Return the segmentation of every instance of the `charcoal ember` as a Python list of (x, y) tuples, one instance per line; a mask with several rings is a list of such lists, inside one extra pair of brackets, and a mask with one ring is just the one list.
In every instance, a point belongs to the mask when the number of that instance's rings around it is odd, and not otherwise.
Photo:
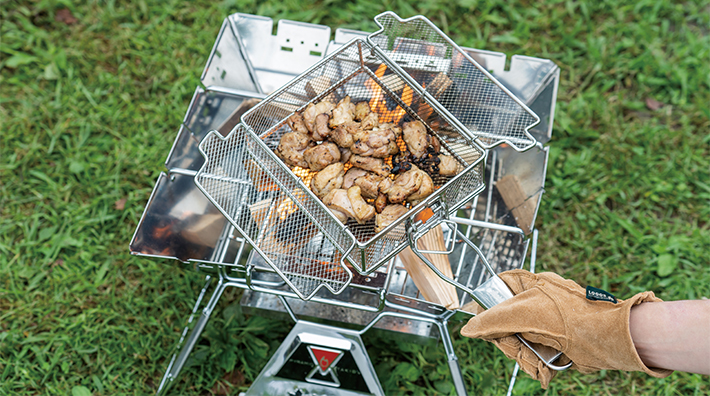
[(439, 175), (439, 166), (441, 161), (438, 155), (434, 149), (430, 146), (427, 150), (426, 154), (419, 159), (414, 159), (414, 164), (422, 170), (428, 174), (433, 177)]
[(411, 169), (413, 161), (416, 160), (409, 151), (403, 151), (392, 157), (392, 162), (393, 166), (392, 171), (393, 174), (397, 174), (405, 172)]

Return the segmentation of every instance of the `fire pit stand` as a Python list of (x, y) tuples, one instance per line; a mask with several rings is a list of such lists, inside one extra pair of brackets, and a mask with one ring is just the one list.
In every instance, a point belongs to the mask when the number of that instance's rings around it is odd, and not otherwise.
[[(270, 18), (235, 13), (225, 19), (201, 79), (204, 86), (197, 88), (166, 162), (168, 173), (161, 172), (129, 247), (135, 255), (179, 259), (207, 276), (177, 348), (157, 391), (164, 395), (181, 371), (224, 290), (229, 286), (245, 289), (241, 303), (246, 312), (292, 319), (296, 325), (246, 394), (384, 394), (360, 337), (369, 330), (425, 342), (443, 342), (457, 394), (467, 394), (447, 324), (469, 318), (470, 314), (461, 310), (450, 310), (424, 300), (397, 257), (365, 275), (353, 270), (353, 279), (343, 292), (335, 296), (323, 288), (307, 301), (300, 299), (251, 247), (221, 212), (195, 185), (195, 177), (205, 161), (197, 146), (213, 129), (226, 136), (251, 107), (321, 59), (339, 49), (351, 39), (368, 37), (368, 33), (337, 28), (332, 41), (330, 27), (283, 20), (279, 21), (277, 34), (272, 36), (273, 22)], [(464, 48), (467, 55), (473, 58), (541, 119), (529, 132), (536, 144), (524, 152), (506, 143), (489, 147), (485, 165), (485, 190), (461, 207), (452, 218), (462, 235), (476, 243), (474, 250), (445, 226), (445, 239), (454, 247), (450, 257), (455, 281), (472, 291), (489, 279), (484, 261), (497, 273), (523, 266), (530, 249), (529, 268), (534, 272), (537, 236), (533, 226), (543, 191), (548, 152), (545, 143), (550, 139), (560, 70), (549, 60), (514, 55), (507, 70), (505, 54)], [(469, 294), (459, 290), (461, 306), (471, 302)], [(517, 365), (508, 392), (513, 391)]]

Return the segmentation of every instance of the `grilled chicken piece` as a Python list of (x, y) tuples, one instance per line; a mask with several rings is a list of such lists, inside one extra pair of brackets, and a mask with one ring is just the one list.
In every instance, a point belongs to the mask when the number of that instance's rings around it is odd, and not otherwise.
[(391, 129), (397, 138), (398, 137), (402, 135), (402, 128), (397, 125), (398, 124), (392, 123), (384, 123), (379, 125), (379, 128), (384, 129)]
[(331, 164), (340, 161), (340, 151), (337, 145), (331, 142), (325, 142), (321, 144), (307, 149), (303, 152), (303, 156), (309, 168), (314, 171), (320, 171)]
[(308, 169), (309, 165), (304, 158), (304, 152), (316, 145), (309, 136), (299, 132), (289, 132), (282, 136), (278, 147), (276, 153), (285, 163), (291, 166), (297, 166)]
[(327, 113), (322, 113), (316, 116), (315, 121), (314, 129), (311, 135), (315, 141), (323, 141), (331, 134), (331, 130), (328, 125), (330, 118)]
[(430, 176), (425, 172), (415, 167), (413, 170), (421, 175), (422, 182), (418, 190), (411, 194), (406, 198), (407, 202), (411, 203), (412, 206), (415, 206), (421, 202), (427, 197), (434, 191), (434, 185), (432, 180)]
[(351, 167), (345, 174), (342, 188), (347, 189), (355, 185), (355, 180), (368, 174), (366, 170), (355, 167)]
[(295, 112), (287, 121), (287, 122), (291, 129), (295, 132), (299, 132), (305, 134), (309, 134), (309, 130), (308, 130), (301, 114)]
[(370, 199), (374, 199), (378, 197), (379, 193), (379, 186), (380, 182), (385, 178), (383, 177), (371, 172), (367, 172), (367, 174), (354, 180), (355, 185), (361, 187), (361, 195), (366, 198)]
[(316, 117), (320, 114), (324, 113), (330, 116), (334, 108), (334, 106), (332, 102), (325, 100), (315, 104), (311, 103), (303, 110), (302, 115), (306, 126), (309, 132), (313, 132), (315, 128)]
[(439, 168), (439, 174), (443, 176), (452, 176), (456, 175), (459, 171), (460, 163), (451, 156), (441, 155), (439, 156), (440, 162), (438, 166)]
[(394, 203), (402, 203), (412, 194), (418, 191), (422, 185), (423, 182), (422, 171), (415, 167), (414, 168), (397, 176), (392, 184), (389, 188), (381, 189), (380, 191), (387, 195), (389, 202)]
[(371, 112), (361, 120), (361, 125), (362, 129), (369, 130), (373, 129), (379, 126), (378, 114), (374, 112)]
[(341, 124), (334, 129), (331, 133), (331, 139), (342, 148), (349, 148), (353, 145), (354, 141), (354, 136), (360, 129), (360, 123), (354, 122), (349, 122), (347, 123)]
[(310, 183), (311, 190), (319, 197), (322, 199), (331, 191), (342, 187), (344, 175), (344, 166), (341, 162), (337, 162), (327, 166), (327, 167), (315, 174)]
[(427, 137), (430, 143), (430, 146), (435, 154), (439, 154), (440, 152), (440, 144), (439, 139), (433, 136), (429, 135), (427, 135)]
[(402, 205), (397, 204), (395, 205), (389, 205), (385, 206), (381, 213), (376, 215), (376, 223), (375, 232), (377, 233), (381, 231), (388, 226), (397, 220), (402, 216), (407, 213), (409, 209)]
[(383, 159), (370, 157), (365, 157), (354, 154), (350, 157), (350, 162), (356, 167), (370, 171), (371, 171), (381, 176), (386, 176), (390, 174), (391, 168), (385, 164)]
[(389, 177), (386, 177), (379, 183), (378, 187), (378, 191), (379, 189), (380, 193), (385, 193), (386, 195), (385, 191), (389, 190), (393, 185), (393, 181)]
[(403, 138), (411, 154), (416, 158), (421, 158), (426, 152), (429, 145), (429, 140), (425, 126), (420, 121), (404, 122), (403, 129)]
[(349, 218), (356, 218), (354, 210), (348, 197), (348, 191), (344, 189), (334, 189), (327, 194), (323, 199), (323, 202), (342, 223), (346, 223)]
[(348, 163), (349, 160), (352, 154), (352, 152), (350, 149), (346, 148), (339, 147), (339, 148), (341, 155), (341, 160), (340, 160), (343, 164)]
[(347, 196), (354, 211), (355, 217), (359, 224), (362, 224), (373, 218), (375, 216), (376, 212), (375, 208), (367, 203), (361, 196), (361, 189), (358, 185), (351, 187), (347, 190)]
[(360, 121), (362, 121), (366, 116), (372, 112), (371, 110), (368, 102), (358, 102), (355, 106), (355, 120)]
[(341, 124), (354, 121), (355, 111), (356, 106), (352, 103), (350, 97), (346, 96), (339, 102), (332, 112), (332, 116), (330, 120), (330, 124), (331, 128), (335, 128)]
[(399, 148), (396, 143), (396, 137), (392, 129), (387, 128), (387, 129), (376, 128), (369, 131), (363, 130), (357, 133), (354, 137), (355, 141), (351, 148), (354, 154), (362, 156), (370, 156), (380, 158), (384, 158), (399, 152)]
[(384, 193), (379, 193), (378, 197), (375, 200), (374, 205), (377, 213), (382, 213), (383, 209), (386, 207), (387, 203), (387, 195), (383, 194)]

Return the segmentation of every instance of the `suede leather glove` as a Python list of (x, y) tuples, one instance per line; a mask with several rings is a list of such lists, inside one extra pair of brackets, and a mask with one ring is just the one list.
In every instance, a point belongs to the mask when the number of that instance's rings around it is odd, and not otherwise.
[(556, 372), (550, 369), (514, 335), (519, 334), (529, 341), (553, 348), (563, 353), (556, 364), (562, 365), (572, 360), (571, 369), (586, 373), (602, 370), (642, 371), (654, 377), (662, 378), (672, 374), (671, 370), (649, 368), (642, 362), (634, 346), (629, 329), (629, 319), (631, 307), (644, 302), (659, 302), (652, 291), (639, 293), (627, 300), (607, 301), (595, 298), (615, 300), (613, 296), (600, 290), (591, 290), (589, 297), (587, 291), (572, 280), (567, 280), (554, 273), (533, 274), (523, 270), (512, 270), (499, 275), (515, 296), (471, 318), (461, 331), (462, 336), (483, 339), (494, 343), (507, 356), (516, 360), (524, 371), (540, 382), (545, 390)]

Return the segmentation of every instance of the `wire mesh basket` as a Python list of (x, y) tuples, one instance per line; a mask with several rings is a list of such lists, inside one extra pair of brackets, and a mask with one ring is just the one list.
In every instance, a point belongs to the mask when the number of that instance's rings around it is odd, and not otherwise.
[[(361, 274), (371, 273), (408, 245), (406, 222), (426, 208), (444, 208), (447, 216), (483, 189), (483, 149), (442, 110), (436, 101), (425, 96), (420, 88), (412, 84), (367, 42), (361, 39), (355, 39), (271, 95), (244, 115), (241, 124), (225, 140), (213, 133), (200, 146), (207, 161), (196, 177), (196, 183), (274, 269), (279, 272), (301, 297), (307, 299), (323, 285), (335, 293), (342, 291), (352, 277), (348, 264)], [(376, 233), (374, 220), (359, 225), (354, 219), (342, 224), (307, 186), (316, 172), (298, 167), (289, 167), (274, 153), (283, 135), (291, 131), (286, 121), (294, 113), (322, 100), (338, 101), (347, 96), (354, 102), (366, 101), (379, 116), (381, 122), (403, 123), (416, 120), (423, 123), (429, 135), (438, 140), (442, 154), (450, 155), (459, 163), (461, 171), (454, 176), (431, 177), (436, 190), (393, 223)], [(313, 257), (303, 253), (303, 247), (311, 238), (323, 238), (331, 245)], [(297, 265), (299, 258), (313, 261), (314, 265)], [(406, 148), (401, 136), (397, 141), (402, 151)], [(433, 222), (427, 222), (427, 228), (436, 226)]]
[(417, 16), (403, 20), (393, 13), (388, 11), (376, 16), (375, 21), (382, 28), (368, 37), (368, 41), (395, 63), (394, 67), (402, 69), (404, 75), (412, 76), (415, 84), (420, 85), (449, 112), (453, 119), (460, 123), (460, 127), (471, 132), (485, 149), (501, 143), (507, 143), (520, 152), (535, 146), (536, 142), (528, 130), (540, 122), (539, 117), (448, 37), (424, 16)]

